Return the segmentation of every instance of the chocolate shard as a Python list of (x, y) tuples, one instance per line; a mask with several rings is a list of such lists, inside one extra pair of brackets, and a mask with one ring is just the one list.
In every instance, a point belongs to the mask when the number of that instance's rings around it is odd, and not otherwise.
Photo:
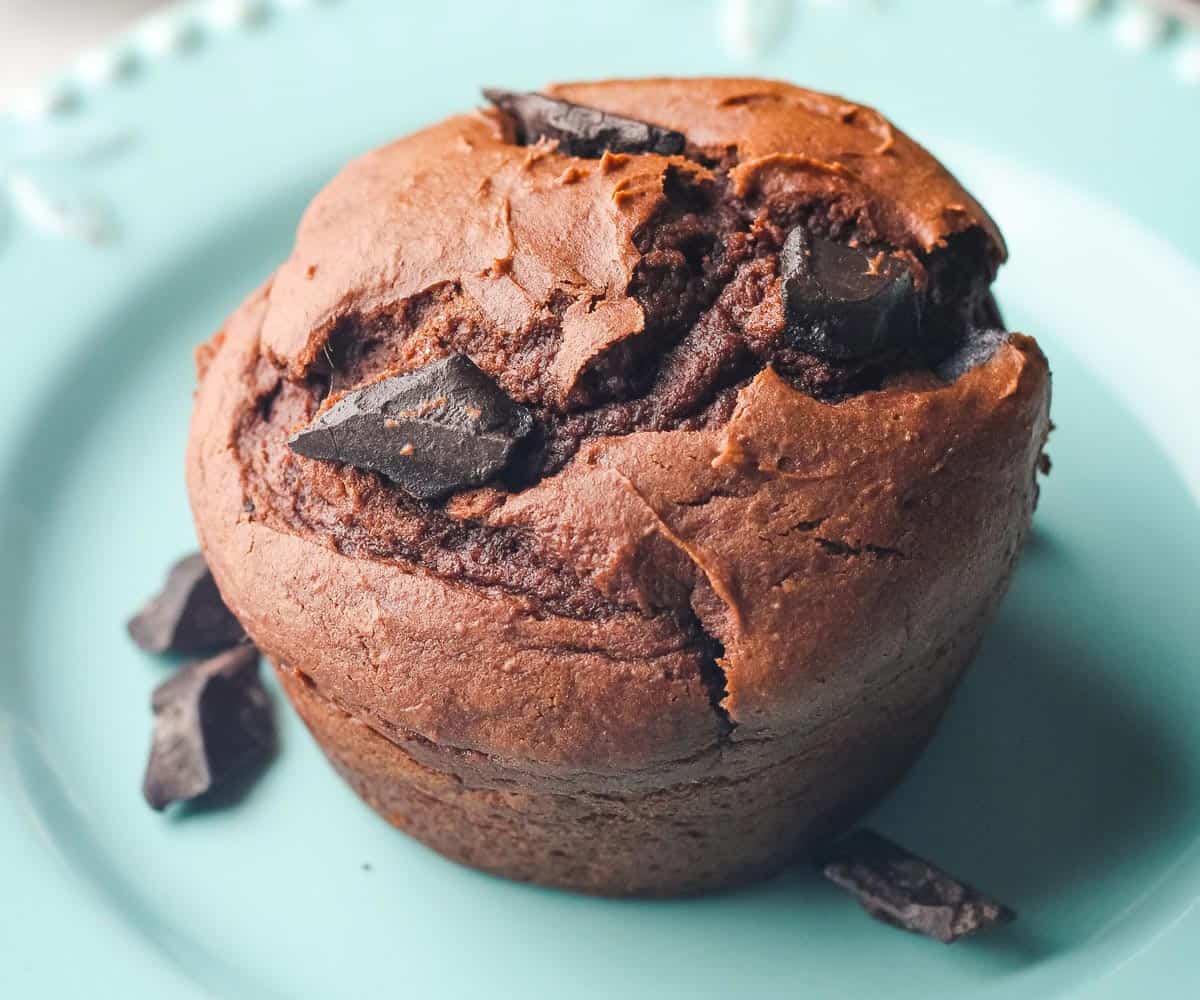
[(859, 360), (914, 344), (920, 328), (920, 303), (910, 267), (894, 256), (853, 248), (807, 232), (802, 225), (790, 231), (780, 256), (780, 264), (787, 337), (793, 347), (827, 361), (842, 362)]
[(969, 331), (958, 348), (939, 362), (935, 369), (936, 373), (946, 381), (953, 382), (972, 369), (989, 361), (1009, 338), (1010, 334), (1001, 329), (981, 329)]
[(127, 630), (136, 644), (147, 652), (162, 653), (200, 654), (227, 648), (236, 644), (244, 637), (244, 630), (224, 603), (201, 553), (193, 553), (174, 564), (169, 571), (162, 591), (148, 602), (127, 624)]
[(529, 434), (534, 422), (528, 410), (512, 401), (495, 382), (464, 355), (456, 354), (406, 375), (388, 378), (347, 394), (288, 441), (293, 451), (310, 458), (335, 461), (380, 473), (420, 500), (434, 500), (461, 488), (481, 486), (506, 468), (518, 443)]
[(259, 652), (246, 642), (211, 659), (186, 664), (155, 689), (152, 699), (154, 726), (152, 746), (143, 783), (143, 795), (152, 809), (161, 810), (173, 802), (191, 800), (264, 762), (274, 750), (275, 740), (269, 697), (260, 680), (258, 670)]
[(1003, 329), (1007, 327), (1000, 306), (993, 293), (989, 291), (982, 299), (976, 308), (974, 326), (984, 329)]
[(823, 857), (823, 872), (826, 878), (852, 894), (871, 916), (896, 927), (928, 936), (947, 944), (991, 926), (1008, 923), (1016, 918), (1013, 911), (877, 833), (864, 829), (855, 831), (834, 844)]
[(483, 95), (514, 122), (519, 144), (526, 145), (545, 139), (557, 140), (561, 151), (571, 156), (583, 158), (600, 158), (604, 152), (637, 154), (652, 153), (665, 156), (680, 154), (685, 147), (685, 137), (682, 133), (648, 123), (532, 92), (518, 92), (484, 87)]

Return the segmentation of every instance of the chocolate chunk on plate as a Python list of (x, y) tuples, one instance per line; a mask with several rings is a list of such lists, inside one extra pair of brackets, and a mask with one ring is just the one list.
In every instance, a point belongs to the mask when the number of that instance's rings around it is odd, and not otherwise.
[(1015, 919), (1015, 912), (934, 865), (910, 853), (885, 837), (868, 830), (858, 830), (836, 842), (823, 858), (823, 871), (826, 878), (855, 896), (870, 915), (886, 923), (948, 943), (992, 926), (1008, 923)]
[(202, 555), (194, 553), (178, 561), (169, 571), (163, 590), (146, 604), (127, 624), (128, 632), (136, 644), (148, 652), (198, 654), (228, 648), (244, 638), (244, 630), (225, 605)]
[(456, 354), (406, 375), (388, 378), (345, 395), (289, 440), (292, 450), (306, 457), (344, 463), (383, 474), (417, 499), (433, 500), (459, 489), (482, 485), (506, 468), (518, 443), (529, 434), (534, 422), (528, 410), (512, 401), (501, 388), (463, 354)]
[(677, 155), (683, 151), (686, 139), (682, 133), (645, 122), (532, 92), (518, 92), (485, 87), (483, 95), (515, 123), (518, 143), (525, 145), (544, 139), (558, 140), (559, 150), (569, 155), (582, 158), (599, 158), (605, 152), (639, 154)]
[(947, 381), (954, 381), (974, 368), (989, 361), (1010, 336), (1006, 331), (998, 329), (970, 330), (958, 348), (940, 362), (935, 369), (936, 373)]
[(152, 699), (154, 726), (152, 746), (143, 784), (143, 794), (153, 809), (160, 810), (174, 802), (191, 800), (224, 784), (266, 760), (274, 750), (275, 740), (269, 697), (260, 680), (258, 670), (259, 652), (246, 642), (211, 659), (186, 664), (155, 689)]
[(790, 231), (780, 256), (787, 337), (793, 347), (827, 361), (842, 362), (860, 360), (914, 344), (920, 328), (920, 303), (910, 268), (901, 260), (888, 254), (853, 248), (807, 232), (801, 225)]

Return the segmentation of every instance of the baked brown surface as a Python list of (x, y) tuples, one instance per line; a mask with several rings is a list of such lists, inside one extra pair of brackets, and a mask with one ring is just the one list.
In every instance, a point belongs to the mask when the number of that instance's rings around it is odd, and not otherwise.
[[(926, 739), (998, 601), (1021, 549), (1036, 498), (1034, 472), (1048, 426), (1049, 370), (1034, 341), (1014, 334), (985, 362), (950, 383), (931, 370), (977, 328), (999, 321), (988, 288), (1005, 251), (995, 224), (939, 164), (874, 111), (787, 85), (753, 80), (652, 80), (554, 86), (547, 93), (678, 130), (688, 138), (684, 154), (569, 158), (549, 144), (515, 145), (512, 124), (494, 110), (458, 116), (354, 161), (317, 198), (304, 217), (292, 256), (204, 348), (188, 461), (189, 489), (204, 550), (227, 604), (284, 675), (288, 692), (336, 765), (381, 813), (449, 855), (506, 875), (603, 893), (699, 891), (769, 870), (840, 825), (893, 782)], [(496, 483), (433, 503), (415, 500), (375, 474), (295, 455), (286, 440), (339, 393), (461, 351), (537, 417), (538, 438)], [(923, 296), (922, 342), (911, 349), (837, 365), (789, 344), (780, 293), (779, 249), (796, 227), (899, 258), (911, 268)]]

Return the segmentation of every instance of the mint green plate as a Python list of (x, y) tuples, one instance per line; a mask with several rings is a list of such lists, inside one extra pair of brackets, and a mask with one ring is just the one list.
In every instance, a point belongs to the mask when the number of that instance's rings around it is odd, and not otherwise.
[[(1200, 989), (1200, 593), (1200, 455), (1196, 373), (1200, 368), (1200, 201), (1196, 196), (1200, 95), (1170, 75), (1171, 50), (1119, 55), (1103, 20), (1069, 31), (1053, 25), (1038, 4), (977, 6), (956, 0), (899, 0), (840, 11), (804, 5), (766, 34), (776, 44), (746, 63), (726, 54), (709, 4), (637, 2), (426, 5), (359, 2), (302, 5), (224, 4), (133, 35), (85, 68), (103, 83), (64, 84), (45, 122), (0, 124), (0, 161), (25, 156), (0, 187), (0, 299), (6, 372), (0, 410), (0, 997), (358, 997), (363, 996), (1013, 998), (1190, 997)], [(477, 84), (536, 85), (546, 78), (702, 70), (783, 75), (879, 104), (946, 158), (1003, 221), (1014, 254), (999, 286), (1013, 325), (1038, 334), (1054, 363), (1056, 432), (1035, 536), (1001, 616), (933, 747), (871, 822), (1013, 903), (1022, 915), (1014, 927), (949, 948), (878, 925), (805, 868), (736, 893), (677, 903), (602, 902), (505, 883), (450, 864), (385, 826), (335, 777), (282, 701), (280, 758), (239, 805), (180, 817), (151, 814), (138, 795), (149, 731), (148, 694), (166, 668), (131, 647), (121, 626), (172, 557), (193, 545), (180, 468), (192, 382), (190, 350), (282, 256), (304, 202), (346, 157), (474, 101)]]

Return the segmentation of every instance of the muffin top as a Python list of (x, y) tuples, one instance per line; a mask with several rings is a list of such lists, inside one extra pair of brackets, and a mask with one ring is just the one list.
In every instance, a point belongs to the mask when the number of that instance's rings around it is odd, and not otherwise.
[[(1028, 337), (980, 336), (1002, 322), (988, 288), (1006, 251), (995, 223), (940, 164), (873, 109), (786, 84), (752, 79), (657, 79), (551, 85), (542, 95), (652, 127), (625, 152), (548, 136), (526, 95), (493, 94), (497, 106), (453, 117), (351, 162), (310, 205), (287, 263), (198, 355), (203, 383), (192, 438), (192, 495), (202, 538), (226, 597), (268, 654), (294, 660), (299, 637), (266, 619), (276, 568), (221, 551), (269, 543), (324, 577), (321, 600), (348, 599), (347, 560), (486, 596), (491, 616), (538, 620), (542, 645), (579, 649), (581, 629), (608, 661), (656, 663), (679, 689), (671, 703), (702, 702), (705, 722), (678, 722), (694, 742), (696, 725), (778, 727), (843, 656), (860, 648), (862, 615), (875, 615), (878, 649), (893, 649), (903, 628), (902, 597), (884, 598), (880, 587), (924, 587), (924, 601), (951, 601), (963, 573), (938, 576), (938, 560), (961, 561), (968, 534), (992, 515), (1004, 549), (1014, 533), (988, 489), (1026, 487), (1046, 413), (1046, 363)], [(488, 480), (416, 494), (377, 472), (299, 455), (288, 441), (361, 390), (462, 354), (519, 412), (520, 437)], [(398, 693), (385, 721), (491, 752), (504, 741), (479, 735), (483, 706), (499, 726), (495, 699), (401, 712)], [(879, 329), (848, 343), (817, 259), (876, 278), (896, 302), (876, 310), (875, 287), (864, 300)], [(537, 738), (544, 759), (565, 759), (598, 736), (571, 725)], [(820, 323), (798, 324), (793, 303), (812, 293), (806, 305), (828, 309)], [(962, 516), (963, 533), (926, 531), (925, 520)], [(996, 575), (986, 557), (961, 572)], [(492, 641), (483, 632), (471, 641), (485, 658)], [(432, 601), (424, 615), (451, 615)]]
[[(671, 353), (722, 294), (755, 323), (744, 349), (757, 357), (746, 366), (786, 366), (801, 386), (829, 394), (855, 384), (860, 371), (843, 371), (786, 353), (776, 260), (788, 233), (797, 223), (839, 241), (906, 256), (918, 278), (950, 313), (973, 314), (1005, 253), (999, 231), (978, 204), (928, 153), (870, 108), (782, 83), (738, 79), (690, 80), (661, 79), (550, 86), (547, 95), (677, 130), (687, 143), (678, 155), (610, 153), (586, 159), (566, 154), (553, 140), (521, 145), (518, 123), (495, 108), (458, 116), (367, 155), (345, 169), (315, 200), (301, 224), (294, 252), (275, 279), (263, 339), (266, 352), (296, 379), (331, 367), (339, 388), (392, 369), (412, 369), (455, 349), (466, 353), (515, 399), (561, 415), (646, 393), (654, 369), (668, 375), (690, 349)], [(928, 325), (952, 325), (961, 315), (937, 316)], [(702, 408), (710, 399), (695, 398), (675, 407)], [(714, 387), (686, 387), (697, 398)]]

